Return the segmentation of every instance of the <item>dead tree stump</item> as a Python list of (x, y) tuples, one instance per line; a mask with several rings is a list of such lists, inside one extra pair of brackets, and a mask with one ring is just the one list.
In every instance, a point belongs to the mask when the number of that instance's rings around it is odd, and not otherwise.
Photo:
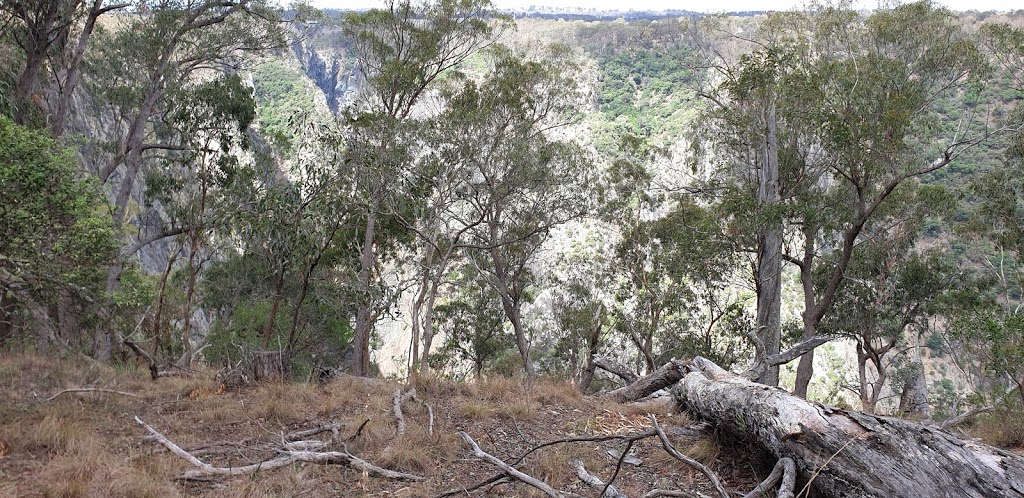
[(288, 365), (286, 356), (283, 351), (258, 351), (253, 353), (253, 376), (255, 381), (282, 381), (286, 378)]

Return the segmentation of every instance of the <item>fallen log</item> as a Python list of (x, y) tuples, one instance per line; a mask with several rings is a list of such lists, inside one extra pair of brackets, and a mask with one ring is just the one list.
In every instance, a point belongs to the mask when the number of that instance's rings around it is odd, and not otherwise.
[(707, 359), (694, 358), (689, 372), (671, 391), (680, 405), (690, 414), (767, 451), (777, 458), (790, 458), (794, 461), (800, 482), (798, 488), (809, 484), (821, 497), (936, 497), (979, 498), (1024, 497), (1024, 458), (987, 445), (961, 440), (942, 430), (908, 421), (841, 410), (806, 401), (779, 389), (757, 384), (722, 369)]
[(603, 396), (620, 403), (635, 401), (648, 396), (662, 389), (668, 388), (681, 380), (687, 371), (685, 362), (673, 359), (666, 364), (644, 377), (630, 384), (606, 393)]
[(631, 384), (637, 381), (639, 377), (624, 366), (616, 362), (610, 358), (595, 356), (593, 360), (594, 366), (602, 369), (622, 379), (627, 384)]

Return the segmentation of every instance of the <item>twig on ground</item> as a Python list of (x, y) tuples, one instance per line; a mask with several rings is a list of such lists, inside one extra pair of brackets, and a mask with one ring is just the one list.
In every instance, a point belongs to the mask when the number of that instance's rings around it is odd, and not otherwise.
[(603, 498), (608, 494), (610, 489), (612, 489), (612, 483), (616, 480), (624, 462), (635, 441), (636, 440), (630, 440), (620, 455), (617, 461), (615, 471), (609, 481), (604, 487), (601, 492), (600, 497)]
[(122, 395), (130, 397), (141, 398), (141, 396), (137, 394), (126, 392), (109, 389), (99, 388), (69, 388), (61, 391), (45, 400), (46, 402), (50, 402), (62, 395), (66, 393), (76, 393), (97, 392)]
[(672, 490), (657, 489), (657, 488), (644, 494), (642, 498), (678, 497), (685, 498), (710, 498), (706, 495), (696, 491)]
[(717, 476), (711, 469), (699, 462), (687, 456), (682, 454), (672, 446), (666, 435), (659, 425), (655, 416), (651, 413), (649, 416), (662, 444), (663, 448), (672, 456), (686, 464), (702, 472), (712, 483), (722, 498), (730, 498), (729, 492), (727, 492)]
[(298, 462), (321, 464), (341, 464), (349, 466), (373, 476), (401, 480), (422, 481), (423, 477), (411, 474), (385, 469), (368, 462), (345, 451), (318, 452), (297, 450), (281, 450), (279, 456), (257, 463), (240, 467), (216, 467), (204, 462), (181, 448), (136, 416), (135, 421), (146, 429), (154, 439), (175, 454), (189, 462), (199, 469), (185, 472), (180, 478), (190, 480), (216, 475), (230, 476), (237, 475), (249, 475), (259, 471), (283, 467)]
[(567, 495), (556, 490), (546, 483), (516, 469), (511, 465), (492, 455), (482, 450), (473, 438), (463, 431), (458, 432), (463, 438), (472, 448), (473, 452), (476, 457), (489, 462), (499, 468), (507, 475), (539, 490), (545, 494), (553, 498), (561, 498)]
[[(656, 436), (657, 432), (652, 429), (641, 433), (631, 434), (616, 434), (600, 436), (592, 436), (567, 438), (549, 441), (540, 444), (528, 450), (520, 456), (509, 463), (511, 465), (517, 465), (526, 459), (526, 457), (538, 450), (554, 445), (568, 443), (591, 442), (601, 442), (613, 440), (617, 440), (634, 441), (651, 437)], [(468, 487), (462, 487), (449, 490), (435, 496), (432, 498), (443, 498), (476, 490), (505, 478), (505, 473), (499, 473)]]
[(350, 442), (361, 435), (362, 432), (365, 427), (372, 419), (368, 418), (362, 422), (358, 427), (354, 433), (345, 440), (345, 442)]
[(610, 482), (606, 484), (599, 478), (589, 473), (580, 460), (574, 460), (571, 465), (575, 469), (580, 480), (593, 488), (602, 490), (601, 498), (625, 498), (627, 497), (616, 489)]

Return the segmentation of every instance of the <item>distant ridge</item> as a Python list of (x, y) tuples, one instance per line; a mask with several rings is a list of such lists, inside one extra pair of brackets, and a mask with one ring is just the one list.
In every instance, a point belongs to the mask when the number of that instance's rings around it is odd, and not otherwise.
[[(564, 9), (547, 9), (543, 10), (517, 9), (498, 9), (502, 12), (511, 16), (515, 19), (542, 19), (555, 20), (608, 21), (623, 19), (627, 21), (668, 19), (685, 17), (696, 18), (708, 15), (705, 13), (674, 9), (662, 11), (638, 11), (634, 10), (622, 11), (597, 11), (592, 9), (572, 8)], [(746, 17), (764, 14), (770, 11), (741, 11), (737, 12), (725, 12), (727, 16)], [(363, 11), (368, 9), (324, 9), (325, 14), (335, 17), (346, 12)]]

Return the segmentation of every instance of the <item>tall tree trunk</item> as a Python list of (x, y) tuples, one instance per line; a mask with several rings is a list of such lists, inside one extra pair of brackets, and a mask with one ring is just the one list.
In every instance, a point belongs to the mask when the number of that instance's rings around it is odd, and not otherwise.
[(925, 373), (921, 357), (921, 351), (918, 334), (913, 334), (915, 342), (911, 356), (912, 367), (910, 373), (906, 379), (899, 405), (899, 416), (917, 420), (925, 420), (931, 417)]
[(80, 343), (81, 328), (78, 313), (72, 294), (66, 289), (59, 289), (57, 297), (57, 314), (59, 333), (60, 339), (66, 342), (73, 347), (78, 347)]
[(283, 297), (283, 291), (286, 269), (286, 263), (282, 260), (278, 269), (277, 279), (275, 285), (275, 291), (270, 312), (268, 316), (264, 331), (263, 343), (262, 344), (263, 349), (269, 348), (272, 337), (277, 315), (279, 311), (281, 301)]
[(422, 276), (419, 282), (417, 290), (411, 305), (410, 315), (411, 321), (410, 348), (409, 362), (408, 369), (410, 375), (419, 369), (420, 360), (419, 353), (419, 346), (421, 338), (422, 326), (422, 312), (433, 281), (432, 274), (432, 261), (433, 245), (427, 244), (425, 249), (425, 253), (421, 265)]
[[(524, 370), (530, 380), (534, 379), (536, 375), (531, 356), (531, 349), (521, 317), (520, 292), (513, 288), (514, 283), (510, 284), (510, 276), (500, 253), (498, 245), (492, 242), (498, 240), (497, 232), (498, 224), (493, 219), (490, 223), (490, 228), (492, 245), (490, 249), (490, 254), (494, 270), (496, 289), (501, 299), (503, 311), (513, 326), (515, 341), (524, 364)], [(499, 218), (496, 214), (495, 219)]]
[[(782, 224), (775, 211), (780, 202), (779, 168), (775, 105), (772, 103), (767, 116), (766, 162), (760, 170), (757, 197), (761, 210), (771, 214), (758, 238), (758, 250), (755, 283), (757, 299), (755, 327), (765, 348), (764, 355), (769, 356), (779, 353), (781, 345), (781, 272)], [(768, 368), (756, 381), (768, 385), (777, 386), (779, 381), (779, 366)]]
[(155, 360), (159, 358), (159, 354), (163, 341), (164, 329), (162, 321), (162, 317), (166, 294), (166, 284), (174, 264), (183, 246), (183, 241), (177, 251), (169, 255), (165, 270), (162, 274), (158, 285), (157, 302), (153, 323), (153, 329), (154, 343), (151, 357)]
[(375, 261), (374, 248), (376, 217), (376, 204), (369, 206), (361, 253), (360, 264), (360, 271), (358, 277), (358, 289), (361, 294), (356, 314), (356, 327), (353, 342), (354, 354), (353, 358), (352, 373), (357, 376), (368, 376), (370, 363), (370, 343), (374, 318), (374, 300), (371, 290), (371, 279)]
[(64, 70), (64, 80), (59, 90), (56, 104), (53, 108), (50, 120), (50, 130), (53, 137), (62, 136), (70, 113), (73, 96), (77, 86), (85, 53), (94, 30), (98, 17), (104, 13), (126, 7), (128, 3), (103, 7), (103, 0), (93, 0), (82, 29), (67, 65)]
[[(813, 279), (813, 272), (815, 243), (814, 238), (817, 232), (817, 226), (806, 226), (804, 230), (804, 252), (800, 268), (800, 276), (804, 297), (804, 310), (802, 314), (803, 326), (803, 340), (809, 339), (817, 335), (818, 320), (816, 316), (816, 306), (817, 302)], [(808, 388), (813, 372), (814, 349), (812, 349), (800, 357), (795, 380), (794, 394), (806, 400)]]
[[(31, 106), (36, 103), (33, 97), (38, 86), (42, 70), (46, 61), (51, 43), (61, 35), (53, 31), (56, 27), (62, 2), (58, 0), (48, 0), (41, 3), (45, 10), (41, 10), (38, 17), (28, 10), (34, 5), (23, 4), (14, 6), (16, 10), (20, 10), (19, 15), (25, 23), (26, 33), (23, 42), (25, 65), (18, 77), (14, 90), (13, 100), (18, 104), (14, 116), (15, 121), (20, 124), (27, 124), (31, 115)], [(65, 26), (60, 30), (67, 30), (70, 26)]]
[(861, 404), (861, 410), (872, 415), (875, 411), (876, 401), (871, 395), (871, 389), (869, 386), (869, 381), (867, 375), (867, 362), (869, 358), (867, 353), (859, 342), (856, 347), (859, 388), (859, 396)]
[(196, 267), (195, 259), (201, 247), (199, 240), (199, 227), (190, 231), (189, 237), (191, 242), (190, 247), (188, 266), (189, 272), (186, 291), (186, 299), (184, 313), (184, 324), (182, 336), (182, 341), (183, 353), (181, 359), (185, 361), (180, 365), (187, 368), (192, 366), (193, 358), (193, 353), (191, 339), (192, 313), (192, 305), (198, 269)]
[(433, 321), (434, 308), (438, 292), (439, 282), (435, 281), (428, 296), (424, 306), (422, 323), (422, 330), (423, 348), (421, 352), (420, 365), (420, 374), (426, 376), (429, 372), (429, 357), (434, 336)]
[(291, 353), (295, 346), (297, 341), (297, 328), (302, 306), (307, 295), (311, 277), (317, 265), (319, 258), (308, 266), (306, 271), (303, 275), (302, 285), (299, 296), (293, 308), (287, 343), (287, 347), (288, 359), (290, 360)]
[(596, 368), (595, 357), (597, 355), (600, 343), (604, 310), (604, 305), (600, 303), (594, 317), (594, 327), (590, 332), (588, 339), (588, 348), (585, 366), (580, 376), (579, 388), (581, 392), (585, 393), (592, 382)]

